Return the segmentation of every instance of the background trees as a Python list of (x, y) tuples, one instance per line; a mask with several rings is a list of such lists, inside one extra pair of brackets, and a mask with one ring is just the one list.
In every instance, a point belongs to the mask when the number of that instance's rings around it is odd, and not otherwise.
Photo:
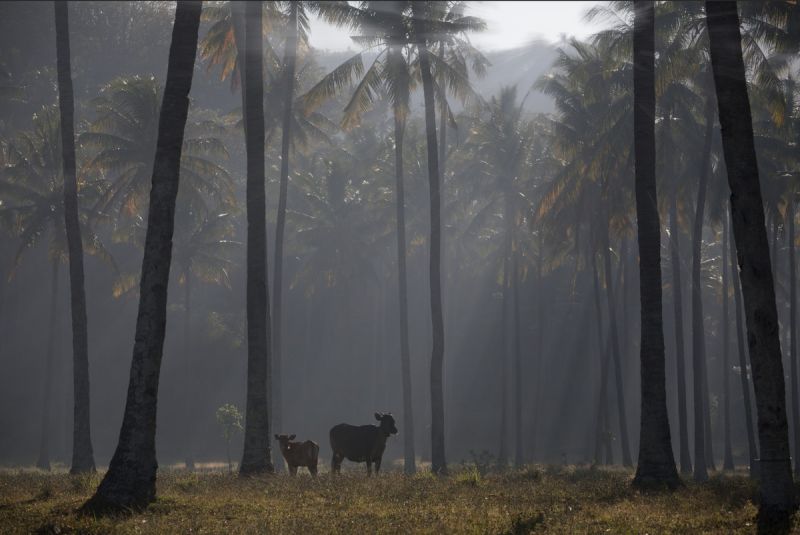
[[(5, 148), (5, 164), (0, 189), (3, 196), (2, 215), (7, 226), (19, 241), (14, 258), (12, 277), (26, 252), (35, 246), (45, 237), (49, 237), (48, 256), (51, 264), (49, 316), (45, 357), (44, 383), (40, 438), (37, 466), (50, 469), (50, 431), (55, 353), (59, 310), (59, 273), (61, 264), (68, 259), (67, 235), (64, 231), (64, 185), (62, 169), (60, 114), (54, 107), (45, 107), (34, 118), (33, 131), (22, 134)], [(91, 212), (84, 204), (76, 215), (79, 224), (83, 226), (81, 234), (86, 252), (111, 260), (97, 234), (87, 227)], [(82, 198), (89, 202), (100, 193), (99, 181), (87, 181), (82, 184)], [(78, 464), (79, 470), (90, 470), (91, 444), (84, 444), (76, 450), (85, 457)], [(84, 426), (80, 440), (88, 440), (88, 421), (81, 420)], [(88, 405), (88, 391), (83, 391), (84, 398), (81, 402)], [(88, 412), (88, 406), (84, 405), (80, 409)], [(82, 378), (88, 381), (88, 375)]]
[[(180, 185), (175, 202), (173, 295), (165, 340), (157, 448), (164, 465), (177, 460), (190, 466), (219, 458), (226, 445), (213, 429), (215, 408), (228, 402), (245, 406), (246, 263), (244, 243), (248, 174), (242, 123), (252, 146), (263, 148), (264, 188), (263, 211), (251, 222), (284, 241), (262, 251), (281, 263), (281, 274), (263, 282), (284, 293), (270, 305), (282, 315), (273, 323), (285, 358), (257, 405), (266, 412), (268, 394), (289, 400), (280, 411), (285, 431), (320, 441), (326, 457), (325, 431), (336, 422), (369, 419), (374, 411), (403, 412), (402, 441), (389, 442), (388, 457), (400, 460), (408, 472), (435, 459), (437, 465), (491, 455), (516, 462), (631, 463), (644, 444), (638, 412), (642, 384), (637, 353), (654, 341), (651, 324), (641, 339), (639, 281), (655, 292), (653, 249), (644, 280), (635, 265), (642, 255), (634, 243), (635, 199), (633, 9), (627, 2), (594, 11), (605, 27), (586, 42), (565, 39), (558, 48), (540, 44), (502, 53), (476, 50), (468, 36), (484, 27), (463, 3), (325, 4), (263, 4), (250, 36), (261, 36), (262, 74), (243, 82), (264, 95), (244, 102), (219, 75), (241, 86), (244, 60), (242, 3), (205, 3), (200, 49), (207, 70), (197, 70), (180, 158)], [(664, 238), (645, 243), (664, 252), (665, 397), (683, 472), (715, 460), (707, 445), (737, 466), (759, 458), (750, 405), (751, 371), (741, 315), (738, 271), (725, 275), (732, 240), (724, 229), (728, 204), (723, 149), (714, 132), (705, 12), (701, 3), (657, 3), (654, 7), (655, 178)], [(168, 4), (82, 4), (69, 6), (97, 26), (90, 32), (73, 31), (77, 148), (78, 218), (86, 252), (87, 306), (99, 325), (89, 333), (93, 354), (94, 433), (98, 462), (111, 456), (128, 372), (134, 317), (128, 296), (135, 295), (145, 235), (172, 13)], [(48, 322), (64, 314), (63, 283), (52, 293), (53, 260), (64, 261), (62, 164), (56, 112), (31, 113), (55, 102), (56, 71), (32, 45), (0, 59), (8, 76), (0, 72), (0, 218), (3, 259), (25, 254), (25, 261), (0, 288), (1, 405), (24, 407), (17, 412), (0, 411), (17, 438), (0, 437), (0, 458), (30, 463), (30, 448), (44, 435), (53, 464), (69, 458), (71, 387), (60, 378), (71, 374), (58, 355), (64, 336)], [(770, 8), (742, 7), (742, 42), (781, 329), (792, 363), (794, 190), (795, 67), (783, 57), (793, 51), (793, 9), (773, 2)], [(355, 33), (356, 54), (315, 51), (306, 40), (304, 17), (324, 16)], [(2, 6), (25, 28), (50, 25), (34, 6)], [(684, 365), (684, 336), (703, 341), (705, 353), (694, 370)], [(431, 196), (429, 161), (434, 154), (439, 164), (439, 225)], [(33, 399), (21, 386), (51, 376), (50, 386)], [(21, 34), (0, 16), (0, 46)], [(433, 389), (410, 388), (431, 380), (428, 355), (435, 342)], [(258, 102), (264, 102), (264, 127), (249, 125)], [(442, 319), (428, 310), (439, 286)], [(51, 258), (35, 245), (44, 238), (53, 242)], [(430, 76), (427, 101), (423, 81), (425, 55)], [(113, 254), (112, 269), (95, 261)], [(724, 357), (734, 336), (736, 358)], [(297, 32), (297, 55), (286, 37)], [(689, 442), (702, 444), (692, 459)], [(682, 304), (693, 298), (692, 318)], [(441, 273), (430, 277), (438, 255)]]

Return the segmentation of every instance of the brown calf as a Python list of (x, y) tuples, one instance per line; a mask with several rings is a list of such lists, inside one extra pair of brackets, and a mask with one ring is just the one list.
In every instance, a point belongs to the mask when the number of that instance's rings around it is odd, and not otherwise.
[(276, 434), (275, 439), (279, 442), (282, 455), (286, 461), (289, 471), (292, 476), (296, 475), (298, 467), (302, 466), (307, 467), (312, 476), (317, 476), (317, 469), (319, 446), (315, 442), (308, 440), (304, 442), (291, 442), (297, 435)]

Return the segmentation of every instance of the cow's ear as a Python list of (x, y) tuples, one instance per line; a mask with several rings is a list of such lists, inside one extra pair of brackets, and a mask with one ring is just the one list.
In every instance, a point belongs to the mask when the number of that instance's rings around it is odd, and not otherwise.
[(274, 436), (276, 440), (280, 440), (279, 436), (280, 435), (276, 434)]
[(295, 436), (297, 435), (293, 434), (289, 436), (289, 440), (293, 440), (297, 437)]
[(382, 417), (383, 416), (379, 413), (377, 411), (374, 415), (376, 419), (376, 420), (380, 421)]

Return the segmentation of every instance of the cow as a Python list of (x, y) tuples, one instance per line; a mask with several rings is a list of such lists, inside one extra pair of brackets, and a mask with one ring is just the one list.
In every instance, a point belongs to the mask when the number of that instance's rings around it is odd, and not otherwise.
[(281, 452), (288, 466), (289, 471), (292, 476), (297, 475), (297, 468), (301, 466), (307, 467), (312, 477), (316, 477), (317, 473), (317, 468), (319, 448), (318, 444), (310, 440), (303, 442), (290, 442), (295, 439), (296, 435), (276, 434), (275, 438), (279, 443)]
[(375, 473), (379, 472), (387, 438), (398, 433), (393, 416), (389, 413), (379, 413), (375, 412), (375, 419), (380, 422), (379, 426), (371, 425), (355, 426), (344, 423), (334, 426), (330, 431), (330, 442), (333, 453), (331, 466), (334, 473), (340, 472), (342, 462), (345, 458), (353, 462), (366, 462), (368, 475), (372, 473), (372, 464), (375, 463)]

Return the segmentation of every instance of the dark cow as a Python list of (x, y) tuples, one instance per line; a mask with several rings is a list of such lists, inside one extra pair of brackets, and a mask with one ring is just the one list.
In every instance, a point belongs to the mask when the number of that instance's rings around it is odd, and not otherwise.
[(296, 475), (298, 467), (302, 466), (307, 467), (312, 476), (317, 476), (317, 469), (319, 446), (315, 442), (308, 440), (304, 442), (291, 442), (297, 435), (276, 434), (275, 439), (279, 442), (282, 455), (286, 461), (289, 471), (292, 476)]
[(375, 472), (379, 472), (383, 453), (385, 449), (386, 441), (389, 436), (398, 433), (393, 416), (389, 413), (375, 413), (375, 418), (380, 422), (379, 426), (371, 425), (355, 426), (343, 423), (335, 426), (330, 430), (330, 443), (333, 451), (332, 470), (335, 474), (340, 472), (342, 462), (345, 458), (353, 462), (366, 462), (368, 475), (372, 473), (372, 463), (375, 463)]

